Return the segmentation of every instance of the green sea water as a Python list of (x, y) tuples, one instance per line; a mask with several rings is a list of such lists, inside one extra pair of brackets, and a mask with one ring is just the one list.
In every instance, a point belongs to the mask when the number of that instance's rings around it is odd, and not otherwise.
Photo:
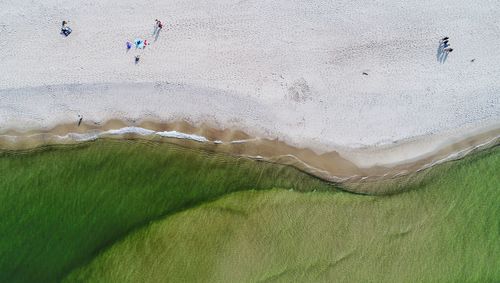
[(365, 196), (343, 192), (333, 186), (290, 167), (185, 148), (176, 145), (136, 141), (101, 140), (77, 146), (56, 146), (28, 152), (5, 152), (0, 155), (0, 282), (52, 282), (60, 280), (102, 282), (185, 282), (194, 281), (207, 282), (307, 281), (450, 282), (499, 282), (500, 250), (500, 151), (497, 147), (437, 167), (422, 174), (422, 178), (404, 185), (412, 188), (389, 196)]
[(289, 167), (189, 149), (170, 144), (135, 141), (100, 140), (80, 146), (57, 146), (26, 152), (4, 152), (0, 157), (0, 232), (0, 282), (47, 282), (59, 280), (73, 269), (89, 261), (102, 250), (134, 229), (147, 224), (151, 221), (236, 191), (255, 189), (269, 189), (275, 187), (303, 190), (321, 190), (336, 191), (332, 186)]

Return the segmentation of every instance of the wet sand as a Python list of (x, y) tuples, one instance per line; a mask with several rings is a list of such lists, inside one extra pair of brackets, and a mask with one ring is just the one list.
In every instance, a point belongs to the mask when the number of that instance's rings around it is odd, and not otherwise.
[[(89, 123), (84, 120), (79, 127), (77, 122), (59, 125), (49, 130), (43, 131), (32, 130), (23, 132), (12, 129), (0, 133), (0, 149), (7, 150), (30, 149), (52, 144), (69, 144), (86, 142), (97, 139), (138, 139), (159, 142), (168, 142), (188, 147), (246, 157), (293, 166), (303, 171), (328, 181), (339, 183), (357, 192), (367, 192), (366, 186), (358, 186), (359, 183), (370, 183), (410, 175), (446, 161), (458, 159), (472, 152), (498, 145), (500, 141), (500, 129), (496, 128), (473, 132), (473, 135), (450, 138), (441, 141), (434, 151), (422, 154), (420, 158), (405, 159), (401, 152), (415, 150), (420, 150), (420, 142), (429, 142), (428, 137), (417, 138), (413, 140), (396, 144), (391, 147), (371, 148), (358, 149), (355, 155), (348, 155), (352, 152), (333, 151), (323, 152), (306, 148), (294, 147), (276, 139), (274, 140), (253, 137), (240, 130), (226, 129), (222, 130), (206, 126), (196, 127), (185, 121), (181, 121), (174, 123), (161, 123), (153, 121), (133, 121), (111, 120), (104, 123)], [(353, 160), (363, 158), (363, 153), (365, 159), (375, 158), (380, 155), (391, 156), (387, 159), (399, 160), (393, 164), (377, 165), (365, 167), (357, 164)], [(176, 133), (175, 137), (169, 136), (161, 136), (162, 133)]]

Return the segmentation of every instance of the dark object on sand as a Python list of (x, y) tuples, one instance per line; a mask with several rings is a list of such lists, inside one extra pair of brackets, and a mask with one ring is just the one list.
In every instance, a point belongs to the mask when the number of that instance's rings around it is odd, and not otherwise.
[(368, 75), (369, 74), (365, 72), (361, 73), (364, 75)]
[(446, 48), (442, 51), (449, 53), (453, 51), (453, 48)]
[(137, 64), (138, 63), (140, 59), (140, 55), (136, 55), (135, 58), (135, 63)]
[(163, 24), (160, 20), (156, 19), (155, 20), (155, 26), (154, 30), (153, 35), (155, 35), (162, 29), (163, 25)]
[(64, 26), (61, 30), (61, 34), (62, 34), (67, 37), (68, 36), (71, 34), (72, 30), (70, 27), (65, 26), (65, 28)]
[(63, 36), (69, 36), (67, 35), (71, 34), (72, 30), (68, 25), (67, 27), (68, 21), (64, 20), (62, 22), (61, 30), (61, 34), (65, 35)]
[(78, 122), (78, 126), (80, 126), (81, 122), (82, 124), (83, 117), (80, 117)]
[(155, 23), (157, 28), (160, 29), (164, 28), (163, 27), (163, 24), (160, 20), (156, 19), (155, 18)]
[(473, 59), (469, 62), (475, 62), (475, 59)]
[(446, 37), (442, 38), (442, 41), (446, 41), (450, 38), (449, 37)]

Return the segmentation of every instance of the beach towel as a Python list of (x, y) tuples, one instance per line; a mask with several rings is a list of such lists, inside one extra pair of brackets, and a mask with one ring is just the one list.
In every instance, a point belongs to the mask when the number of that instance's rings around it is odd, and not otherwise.
[(144, 46), (144, 41), (141, 39), (136, 39), (135, 38), (134, 43), (136, 47), (137, 48), (142, 49)]

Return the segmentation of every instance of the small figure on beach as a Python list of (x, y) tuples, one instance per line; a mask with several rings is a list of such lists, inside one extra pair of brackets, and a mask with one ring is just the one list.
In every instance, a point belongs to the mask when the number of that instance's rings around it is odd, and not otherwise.
[(154, 35), (158, 32), (163, 28), (163, 24), (160, 20), (156, 19), (155, 20), (155, 26), (153, 34)]
[(449, 37), (444, 37), (440, 40), (437, 52), (437, 61), (441, 62), (439, 63), (444, 63), (446, 60), (449, 53), (453, 51), (453, 50), (450, 46), (449, 41)]
[(161, 31), (163, 27), (163, 23), (157, 19), (155, 19), (155, 25), (154, 29), (153, 34), (155, 37), (155, 42), (158, 39), (160, 32)]
[(140, 59), (140, 55), (136, 55), (135, 58), (135, 64), (138, 64)]
[(83, 116), (79, 115), (78, 116), (79, 117), (78, 124), (78, 128), (81, 124), (83, 119)]
[(127, 51), (131, 49), (132, 45), (132, 43), (128, 41), (127, 40), (126, 45)]
[(69, 21), (62, 20), (64, 21), (62, 21), (61, 34), (62, 34), (67, 37), (67, 35), (68, 37), (70, 33), (71, 35), (72, 29), (68, 26), (67, 25)]
[(144, 40), (144, 48), (143, 46), (144, 50), (146, 47), (147, 45), (148, 47), (149, 43), (147, 40)]
[(145, 48), (144, 47), (144, 40), (143, 40), (139, 38), (138, 38), (134, 40), (135, 47), (139, 49)]

